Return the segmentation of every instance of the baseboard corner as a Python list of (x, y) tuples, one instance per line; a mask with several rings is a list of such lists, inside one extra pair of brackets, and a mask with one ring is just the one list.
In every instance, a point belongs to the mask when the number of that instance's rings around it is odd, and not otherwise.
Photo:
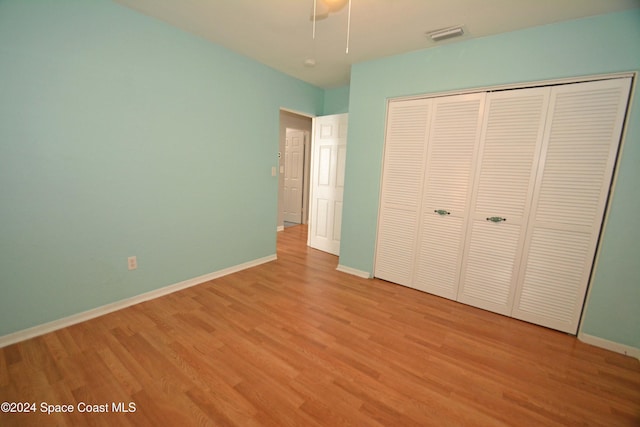
[(578, 335), (578, 339), (583, 342), (591, 345), (622, 354), (633, 357), (640, 360), (640, 349), (601, 338), (580, 332)]
[(357, 276), (362, 278), (369, 279), (372, 277), (370, 273), (365, 271), (360, 270), (339, 264), (336, 269), (338, 271)]

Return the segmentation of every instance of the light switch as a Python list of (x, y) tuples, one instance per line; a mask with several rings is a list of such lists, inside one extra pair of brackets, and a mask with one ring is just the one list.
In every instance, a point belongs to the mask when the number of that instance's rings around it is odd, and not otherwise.
[(281, 165), (280, 168), (280, 173), (283, 174), (284, 172), (284, 166)]

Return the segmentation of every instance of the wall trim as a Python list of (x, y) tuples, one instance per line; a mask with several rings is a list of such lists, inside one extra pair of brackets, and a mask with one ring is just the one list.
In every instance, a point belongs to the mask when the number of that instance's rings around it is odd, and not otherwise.
[(360, 270), (339, 264), (336, 269), (338, 271), (357, 276), (363, 278), (367, 279), (371, 278), (371, 274), (368, 272)]
[(316, 117), (316, 115), (314, 115), (296, 110), (291, 109), (283, 107), (280, 107), (280, 111), (282, 111), (293, 114), (306, 117), (308, 118), (312, 118), (312, 119)]
[(224, 276), (266, 263), (277, 259), (277, 255), (273, 254), (268, 256), (260, 258), (190, 279), (115, 302), (69, 316), (12, 333), (0, 337), (0, 348), (22, 341), (42, 335), (79, 323), (150, 300), (154, 299)]
[(394, 101), (424, 99), (454, 95), (461, 95), (482, 92), (491, 92), (536, 87), (577, 83), (624, 78), (631, 78), (635, 80), (637, 73), (636, 71), (625, 71), (623, 72), (616, 72), (601, 74), (573, 76), (543, 80), (537, 80), (529, 82), (521, 82), (466, 88), (448, 90), (437, 92), (431, 92), (413, 95), (402, 95), (387, 98), (387, 103)]
[(640, 349), (623, 344), (618, 343), (594, 336), (582, 333), (578, 333), (578, 339), (582, 342), (611, 351), (633, 357), (640, 360)]
[(283, 225), (281, 226), (277, 226), (277, 230), (275, 231), (279, 232), (284, 231), (284, 227)]

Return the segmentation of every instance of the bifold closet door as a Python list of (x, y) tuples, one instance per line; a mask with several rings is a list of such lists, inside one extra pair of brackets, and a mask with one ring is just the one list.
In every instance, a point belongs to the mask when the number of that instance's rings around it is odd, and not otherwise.
[(474, 187), (464, 253), (462, 261), (458, 301), (502, 314), (510, 315), (512, 309), (519, 264), (521, 258), (529, 209), (534, 187), (536, 168), (541, 148), (550, 88), (538, 88), (488, 93), (479, 148), (479, 159), (474, 181)]
[(429, 130), (421, 212), (418, 227), (418, 241), (415, 274), (412, 287), (446, 298), (455, 299), (457, 295), (460, 267), (470, 200), (474, 167), (482, 123), (481, 114), (485, 100), (486, 93), (442, 97), (433, 99), (431, 126)]
[(530, 322), (571, 333), (576, 332), (594, 259), (623, 127), (631, 84), (630, 77), (581, 83), (414, 100), (390, 101), (388, 110), (380, 210), (374, 273), (376, 277)]
[(590, 276), (614, 168), (628, 101), (631, 79), (627, 78), (556, 86), (552, 90), (541, 160), (539, 164), (521, 271), (513, 313), (514, 317), (534, 323), (571, 333), (576, 333)]
[(415, 261), (416, 241), (426, 148), (426, 139), (430, 123), (432, 100), (420, 100), (392, 101), (388, 105), (380, 212), (378, 227), (374, 275), (379, 278), (407, 286), (411, 286)]

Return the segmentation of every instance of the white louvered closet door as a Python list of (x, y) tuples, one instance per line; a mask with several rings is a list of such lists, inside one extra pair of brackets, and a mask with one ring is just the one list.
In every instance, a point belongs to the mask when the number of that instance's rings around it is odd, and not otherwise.
[(539, 88), (489, 93), (487, 97), (477, 171), (475, 176), (470, 218), (462, 263), (458, 301), (502, 314), (511, 314), (519, 265), (526, 228), (526, 222), (534, 186), (537, 163), (542, 143), (545, 114), (547, 110), (550, 88)]
[(412, 287), (446, 298), (455, 299), (457, 295), (460, 267), (471, 193), (473, 174), (482, 122), (481, 115), (485, 100), (485, 93), (434, 98), (433, 111), (428, 141), (424, 188), (418, 233), (416, 271)]
[(567, 85), (554, 87), (552, 91), (541, 161), (539, 165), (523, 259), (524, 265), (521, 271), (512, 315), (517, 318), (570, 333), (576, 333), (602, 222), (628, 101), (631, 79), (617, 79)]
[(427, 131), (429, 127), (432, 100), (390, 101), (388, 109), (386, 137), (383, 170), (383, 178), (374, 274), (376, 277), (407, 286), (411, 285), (415, 262), (416, 236), (424, 170)]

